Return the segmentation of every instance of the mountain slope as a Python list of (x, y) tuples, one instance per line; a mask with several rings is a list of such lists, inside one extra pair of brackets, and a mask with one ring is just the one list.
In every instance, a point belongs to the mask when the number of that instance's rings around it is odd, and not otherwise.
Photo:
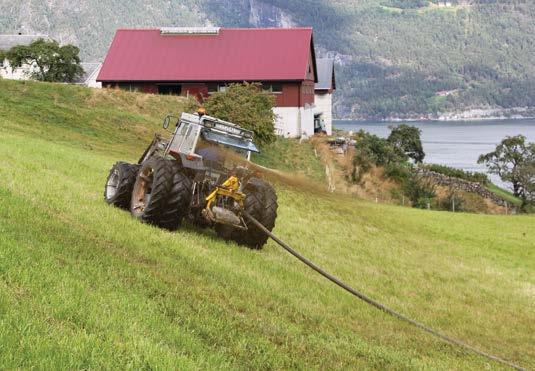
[[(156, 97), (113, 91), (102, 92), (64, 85), (0, 81), (0, 302), (0, 363), (6, 368), (169, 368), (192, 369), (221, 368), (314, 368), (479, 369), (499, 366), (455, 349), (364, 305), (311, 272), (270, 242), (263, 251), (253, 251), (222, 241), (210, 232), (187, 227), (173, 234), (136, 222), (127, 213), (107, 206), (102, 199), (103, 185), (110, 165), (118, 159), (134, 161), (159, 125), (161, 114), (179, 109), (183, 101), (170, 97)], [(430, 212), (370, 203), (339, 196), (316, 197), (278, 187), (280, 210), (275, 232), (299, 250), (352, 285), (359, 288), (396, 309), (467, 342), (530, 367), (535, 367), (532, 343), (534, 298), (533, 217), (506, 217)]]
[(48, 34), (62, 42), (70, 42), (79, 45), (85, 60), (102, 60), (117, 27), (181, 26), (210, 24), (239, 27), (285, 27), (297, 25), (313, 26), (320, 56), (331, 56), (337, 59), (339, 83), (335, 99), (335, 111), (338, 117), (353, 118), (422, 117), (437, 117), (444, 113), (479, 108), (509, 109), (510, 113), (533, 114), (535, 103), (535, 68), (532, 61), (535, 56), (535, 7), (523, 0), (492, 1), (484, 0), (452, 0), (452, 7), (439, 6), (437, 1), (368, 0), (364, 1), (334, 0), (177, 0), (125, 1), (121, 0), (87, 1), (74, 5), (64, 0), (49, 2), (0, 0), (0, 32), (39, 32)]

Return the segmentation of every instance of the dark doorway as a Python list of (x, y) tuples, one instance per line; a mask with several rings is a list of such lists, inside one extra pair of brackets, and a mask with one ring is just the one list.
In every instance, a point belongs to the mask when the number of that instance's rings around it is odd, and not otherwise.
[(177, 96), (181, 95), (182, 90), (182, 86), (181, 85), (169, 84), (165, 84), (163, 85), (158, 85), (158, 94), (169, 95), (177, 95)]

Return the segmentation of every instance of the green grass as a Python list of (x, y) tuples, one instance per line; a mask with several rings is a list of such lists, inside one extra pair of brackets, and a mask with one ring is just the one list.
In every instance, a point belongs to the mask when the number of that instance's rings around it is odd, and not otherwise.
[[(109, 167), (118, 159), (135, 160), (157, 127), (162, 113), (133, 109), (132, 101), (149, 98), (133, 95), (107, 95), (94, 105), (88, 103), (89, 90), (59, 85), (0, 81), (0, 364), (2, 368), (83, 369), (214, 369), (290, 368), (309, 369), (499, 369), (498, 365), (444, 344), (361, 303), (301, 265), (271, 242), (261, 251), (253, 251), (219, 240), (213, 233), (188, 227), (172, 234), (134, 221), (128, 213), (106, 206), (101, 195)], [(464, 341), (517, 362), (528, 368), (535, 368), (533, 338), (535, 331), (533, 234), (534, 216), (511, 217), (433, 212), (369, 203), (344, 197), (316, 196), (279, 189), (279, 215), (275, 232), (300, 251), (347, 282), (392, 307)], [(161, 102), (161, 111), (178, 107), (177, 101)]]
[(511, 192), (496, 185), (492, 183), (490, 183), (485, 186), (488, 190), (492, 192), (504, 200), (515, 206), (520, 206), (523, 202)]
[(261, 154), (253, 154), (252, 161), (258, 164), (266, 167), (279, 169), (287, 172), (306, 176), (318, 181), (325, 181), (325, 171), (324, 167), (319, 159), (315, 154), (313, 145), (307, 142), (299, 144), (298, 140), (292, 139), (279, 138), (276, 142), (262, 149)]

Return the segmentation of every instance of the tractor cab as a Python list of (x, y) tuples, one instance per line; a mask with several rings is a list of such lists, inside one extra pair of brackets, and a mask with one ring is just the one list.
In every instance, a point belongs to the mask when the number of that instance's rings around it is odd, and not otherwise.
[(226, 159), (232, 159), (233, 155), (237, 155), (243, 158), (249, 159), (251, 152), (259, 152), (259, 150), (253, 141), (253, 132), (242, 128), (232, 123), (209, 116), (197, 113), (195, 114), (183, 113), (178, 121), (176, 125), (176, 129), (166, 149), (165, 153), (180, 159), (184, 167), (199, 170), (210, 166), (211, 164), (218, 163)]

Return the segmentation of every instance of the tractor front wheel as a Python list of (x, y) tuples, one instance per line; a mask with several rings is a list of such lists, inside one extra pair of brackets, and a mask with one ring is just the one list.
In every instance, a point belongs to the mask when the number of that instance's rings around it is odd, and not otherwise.
[(136, 179), (136, 175), (140, 166), (136, 164), (131, 164), (124, 162), (116, 162), (111, 169), (106, 182), (104, 193), (104, 199), (109, 204), (127, 210), (130, 205), (132, 190)]

